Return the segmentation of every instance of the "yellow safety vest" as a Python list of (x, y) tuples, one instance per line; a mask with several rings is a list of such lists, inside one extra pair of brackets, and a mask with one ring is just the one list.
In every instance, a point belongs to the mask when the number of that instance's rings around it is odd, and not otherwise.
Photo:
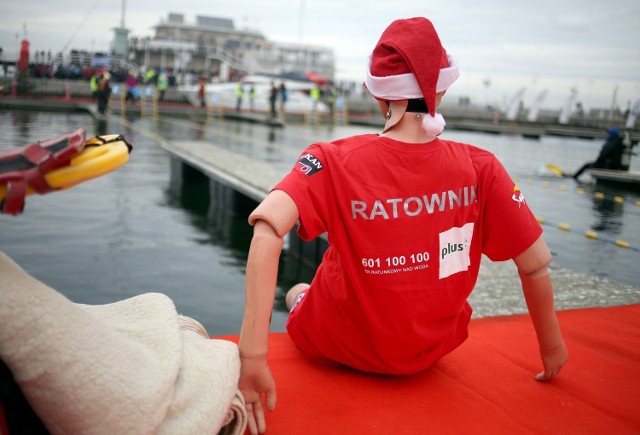
[(158, 89), (162, 90), (166, 90), (168, 86), (168, 80), (165, 74), (160, 74), (162, 75), (159, 75), (157, 83)]
[(98, 91), (98, 77), (95, 75), (93, 75), (90, 80), (90, 88), (91, 92), (95, 92)]

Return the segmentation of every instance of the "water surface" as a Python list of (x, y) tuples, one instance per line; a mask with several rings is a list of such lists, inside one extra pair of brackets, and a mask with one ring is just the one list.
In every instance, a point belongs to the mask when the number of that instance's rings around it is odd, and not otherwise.
[[(161, 140), (206, 140), (232, 151), (247, 155), (284, 170), (291, 167), (300, 151), (312, 142), (376, 131), (365, 127), (315, 127), (290, 125), (282, 129), (253, 124), (214, 120), (207, 122), (185, 119), (113, 118), (99, 123), (88, 115), (0, 110), (1, 149), (24, 145), (83, 127), (89, 134), (120, 133), (135, 145), (134, 152), (126, 165), (111, 174), (62, 192), (28, 198), (25, 213), (17, 217), (0, 215), (0, 248), (30, 273), (76, 302), (91, 304), (109, 303), (146, 292), (163, 292), (173, 299), (180, 312), (198, 319), (212, 335), (239, 333), (244, 297), (244, 269), (251, 233), (244, 211), (234, 215), (210, 203), (208, 180), (192, 180), (181, 185), (172, 182), (169, 156), (161, 147)], [(597, 155), (603, 141), (545, 137), (535, 140), (515, 136), (457, 132), (446, 132), (443, 137), (477, 145), (495, 153), (518, 183), (534, 213), (544, 218), (545, 238), (554, 255), (553, 265), (640, 286), (640, 251), (616, 247), (612, 241), (624, 240), (636, 248), (640, 247), (640, 210), (638, 193), (589, 184), (579, 185), (572, 180), (554, 177), (541, 170), (548, 161), (571, 171)], [(281, 262), (277, 301), (273, 317), (273, 330), (283, 330), (286, 316), (283, 299), (285, 290), (296, 281), (309, 280), (313, 273), (309, 267), (285, 254)], [(583, 233), (588, 230), (595, 231), (605, 240), (588, 240)], [(559, 231), (557, 223), (569, 224), (570, 231)], [(639, 171), (637, 158), (633, 163), (633, 170)], [(595, 192), (604, 193), (604, 199), (597, 199)]]

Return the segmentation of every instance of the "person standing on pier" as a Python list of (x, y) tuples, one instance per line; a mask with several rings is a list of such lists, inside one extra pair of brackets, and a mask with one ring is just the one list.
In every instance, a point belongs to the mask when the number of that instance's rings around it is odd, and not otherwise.
[(199, 78), (198, 97), (200, 103), (200, 107), (204, 108), (205, 106), (206, 108), (206, 89), (207, 79), (203, 76)]
[(312, 105), (312, 111), (315, 115), (317, 108), (319, 101), (320, 103), (321, 95), (321, 91), (318, 85), (315, 85), (311, 88), (310, 93), (310, 97)]
[(276, 84), (272, 82), (271, 84), (271, 88), (269, 97), (270, 107), (270, 114), (271, 118), (275, 119), (277, 117), (277, 113), (276, 104), (278, 94), (278, 90), (275, 85)]
[(250, 111), (253, 112), (254, 110), (256, 94), (255, 84), (251, 83), (249, 91), (249, 97)]
[(139, 99), (140, 95), (140, 91), (138, 87), (138, 82), (137, 73), (134, 71), (129, 71), (125, 80), (126, 91), (126, 95), (125, 100), (127, 104), (130, 102), (135, 103)]
[(236, 105), (236, 111), (241, 111), (241, 108), (244, 96), (244, 89), (243, 84), (242, 82), (238, 82), (236, 86), (236, 100), (237, 98)]
[(99, 74), (97, 71), (91, 76), (90, 81), (90, 88), (91, 94), (93, 99), (97, 99), (98, 91)]
[(109, 100), (111, 93), (111, 80), (110, 73), (105, 70), (100, 77), (98, 81), (97, 100), (97, 109), (100, 114), (105, 114), (107, 109), (109, 105)]
[(445, 51), (431, 22), (425, 18), (394, 20), (384, 32), (369, 59), (365, 83), (369, 92), (377, 99), (386, 122), (381, 134), (365, 134), (313, 145), (303, 151), (290, 173), (283, 178), (248, 218), (255, 230), (247, 260), (245, 311), (239, 343), (242, 364), (239, 385), (246, 402), (251, 433), (266, 431), (264, 409), (275, 410), (276, 388), (267, 360), (270, 317), (274, 301), (279, 259), (285, 237), (298, 221), (298, 235), (306, 241), (327, 233), (329, 246), (311, 284), (297, 283), (285, 296), (290, 312), (286, 327), (291, 339), (306, 356), (334, 365), (345, 365), (361, 371), (391, 375), (408, 375), (423, 371), (466, 341), (472, 309), (467, 300), (476, 282), (483, 253), (493, 261), (514, 260), (537, 337), (543, 369), (534, 379), (547, 382), (558, 374), (569, 357), (554, 310), (554, 294), (547, 266), (552, 257), (542, 237), (542, 231), (519, 189), (493, 154), (474, 146), (438, 138), (445, 126), (444, 118), (435, 111), (447, 89), (459, 77), (457, 62)]
[(280, 116), (283, 120), (285, 113), (285, 108), (288, 98), (288, 92), (284, 82), (281, 82), (279, 86), (278, 93), (280, 101), (279, 107), (280, 111)]
[(159, 101), (163, 101), (164, 99), (165, 94), (168, 87), (168, 79), (167, 75), (165, 71), (161, 69), (157, 78), (157, 88), (159, 92)]

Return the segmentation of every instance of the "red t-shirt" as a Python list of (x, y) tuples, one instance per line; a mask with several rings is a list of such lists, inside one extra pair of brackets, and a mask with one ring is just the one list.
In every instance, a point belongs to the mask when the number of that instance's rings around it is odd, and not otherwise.
[(309, 356), (341, 363), (364, 371), (395, 374), (411, 374), (425, 369), (466, 340), (471, 310), (466, 300), (476, 283), (482, 252), (495, 261), (510, 259), (527, 249), (543, 232), (520, 192), (496, 158), (489, 152), (470, 145), (438, 139), (426, 144), (409, 144), (369, 134), (309, 146), (302, 154), (294, 168), (275, 188), (286, 192), (294, 201), (300, 214), (298, 235), (306, 241), (327, 232), (329, 246), (306, 295), (289, 316), (287, 328), (292, 340)]

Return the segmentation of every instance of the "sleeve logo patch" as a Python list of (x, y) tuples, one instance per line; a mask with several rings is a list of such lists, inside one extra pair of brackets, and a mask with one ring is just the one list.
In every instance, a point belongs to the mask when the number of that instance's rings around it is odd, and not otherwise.
[(308, 153), (301, 156), (298, 161), (296, 165), (297, 170), (306, 175), (310, 176), (319, 171), (323, 169), (323, 165), (316, 157), (309, 153)]
[(512, 199), (514, 202), (518, 203), (519, 209), (522, 204), (525, 204), (525, 199), (522, 193), (516, 184), (515, 186), (514, 184)]

